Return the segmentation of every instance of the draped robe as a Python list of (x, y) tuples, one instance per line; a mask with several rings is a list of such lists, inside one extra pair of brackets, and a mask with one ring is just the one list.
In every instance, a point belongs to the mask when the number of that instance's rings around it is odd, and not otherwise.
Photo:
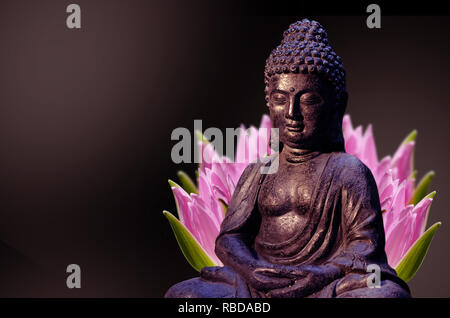
[[(385, 237), (378, 193), (375, 181), (369, 169), (355, 157), (342, 152), (331, 153), (314, 189), (309, 208), (309, 219), (306, 225), (291, 238), (279, 244), (259, 242), (257, 247), (253, 241), (253, 249), (267, 251), (262, 255), (257, 255), (270, 263), (293, 266), (332, 266), (338, 270), (331, 279), (325, 273), (301, 280), (279, 295), (279, 297), (347, 297), (410, 297), (408, 286), (396, 274), (388, 264), (385, 252)], [(245, 278), (240, 275), (230, 266), (234, 263), (228, 258), (239, 257), (230, 251), (226, 257), (222, 257), (223, 267), (206, 268), (201, 277), (188, 280), (172, 286), (165, 297), (267, 297), (266, 293), (254, 289), (245, 282)], [(258, 213), (257, 200), (260, 188), (266, 174), (262, 173), (262, 168), (267, 168), (276, 161), (275, 154), (262, 161), (250, 164), (243, 173), (234, 192), (218, 237), (216, 241), (216, 254), (221, 257), (217, 250), (217, 242), (222, 236), (251, 231)], [(375, 264), (380, 269), (381, 283), (379, 287), (369, 288), (368, 278), (373, 277), (372, 270)]]

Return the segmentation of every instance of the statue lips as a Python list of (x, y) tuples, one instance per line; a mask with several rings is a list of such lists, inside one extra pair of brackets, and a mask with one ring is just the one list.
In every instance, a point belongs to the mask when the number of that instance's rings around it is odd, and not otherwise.
[(304, 128), (304, 124), (300, 122), (287, 122), (285, 126), (288, 131), (291, 132), (302, 132)]

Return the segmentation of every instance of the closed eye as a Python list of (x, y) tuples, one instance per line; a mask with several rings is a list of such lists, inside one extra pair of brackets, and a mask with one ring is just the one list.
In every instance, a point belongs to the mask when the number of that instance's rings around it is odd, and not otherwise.
[(277, 105), (283, 105), (287, 103), (288, 99), (285, 94), (279, 92), (275, 92), (271, 95), (271, 99), (272, 103), (276, 104)]
[(321, 104), (323, 101), (322, 97), (319, 94), (315, 93), (305, 93), (300, 97), (300, 101), (302, 104), (311, 105)]

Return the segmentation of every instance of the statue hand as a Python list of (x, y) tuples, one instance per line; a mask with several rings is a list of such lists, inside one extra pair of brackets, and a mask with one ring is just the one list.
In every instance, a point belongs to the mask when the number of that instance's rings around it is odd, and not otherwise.
[(229, 284), (233, 284), (235, 280), (235, 273), (228, 268), (229, 267), (223, 267), (217, 266), (215, 267), (204, 267), (200, 272), (200, 277), (206, 280), (212, 281), (215, 282), (221, 282)]
[(287, 298), (304, 297), (319, 290), (336, 279), (339, 274), (339, 268), (332, 266), (322, 266), (305, 265), (301, 266), (286, 266), (282, 269), (282, 273), (287, 277), (293, 278), (294, 282), (291, 286), (275, 289), (268, 292), (266, 296), (273, 298), (280, 298), (282, 297)]
[(301, 279), (309, 275), (316, 274), (317, 270), (312, 266), (299, 266), (279, 265), (271, 264), (265, 267), (271, 267), (265, 269), (261, 267), (260, 274), (265, 275), (280, 277), (288, 279), (295, 280)]
[(261, 291), (282, 288), (292, 285), (294, 283), (294, 279), (286, 275), (281, 274), (281, 268), (280, 266), (264, 262), (258, 262), (256, 266), (252, 266), (244, 278), (248, 284), (254, 288)]
[(308, 293), (310, 288), (315, 285), (314, 279), (317, 274), (315, 270), (311, 270), (308, 266), (304, 267), (302, 266), (298, 267), (294, 266), (284, 266), (280, 271), (280, 275), (291, 278), (294, 282), (292, 285), (280, 288), (273, 289), (267, 292), (267, 296), (271, 298), (289, 298), (304, 297)]

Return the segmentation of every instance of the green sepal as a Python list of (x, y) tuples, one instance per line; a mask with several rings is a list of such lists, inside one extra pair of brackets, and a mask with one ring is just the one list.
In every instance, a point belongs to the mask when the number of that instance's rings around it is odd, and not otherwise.
[(163, 211), (164, 216), (165, 215), (169, 222), (173, 231), (179, 246), (183, 254), (188, 262), (196, 271), (200, 272), (201, 269), (205, 267), (218, 266), (214, 262), (208, 255), (195, 238), (189, 231), (177, 218), (167, 211)]
[(193, 180), (184, 172), (180, 170), (180, 171), (177, 172), (177, 175), (180, 181), (182, 187), (188, 194), (192, 193), (199, 194), (198, 190)]
[(401, 144), (405, 144), (412, 141), (416, 141), (415, 140), (417, 136), (417, 132), (418, 133), (416, 129), (414, 129), (402, 142)]
[[(175, 195), (175, 193), (173, 193), (174, 198), (178, 215), (181, 220), (182, 218), (180, 214), (180, 210), (177, 198)], [(171, 187), (181, 188), (182, 190), (182, 187), (178, 184), (172, 180), (170, 179), (168, 179), (168, 182)]]
[[(422, 230), (423, 231), (424, 231), (426, 227), (428, 222), (429, 212), (429, 211), (431, 207), (431, 204), (428, 208), (427, 212), (426, 210), (426, 215)], [(430, 193), (423, 198), (424, 199), (433, 199), (436, 193), (436, 191), (434, 191)]]
[(209, 140), (203, 135), (201, 131), (197, 130), (195, 130), (195, 133), (198, 141), (200, 141), (206, 144), (209, 144)]
[(435, 171), (429, 171), (421, 180), (415, 189), (410, 201), (410, 204), (414, 204), (415, 205), (423, 199), (426, 195), (428, 193), (430, 184), (435, 175)]
[(228, 208), (228, 206), (223, 200), (219, 198), (219, 202), (220, 202), (223, 209), (224, 216), (225, 216)]
[(433, 237), (437, 229), (441, 226), (441, 222), (437, 222), (428, 229), (415, 243), (408, 251), (402, 259), (395, 269), (398, 276), (406, 282), (407, 282), (413, 277), (420, 267), (426, 255), (430, 245)]
[(171, 187), (183, 188), (181, 186), (172, 180), (170, 179), (168, 179), (168, 182)]

